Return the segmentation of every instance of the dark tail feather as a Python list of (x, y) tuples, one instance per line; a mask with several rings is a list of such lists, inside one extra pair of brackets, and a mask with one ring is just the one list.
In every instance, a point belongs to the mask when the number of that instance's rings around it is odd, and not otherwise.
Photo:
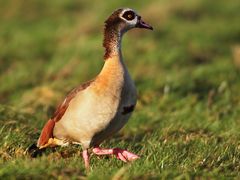
[(35, 158), (42, 155), (42, 153), (44, 150), (45, 149), (40, 149), (35, 145), (37, 144), (33, 144), (28, 147), (27, 148), (24, 153), (27, 155), (28, 155), (33, 158)]
[(55, 125), (55, 121), (51, 119), (49, 120), (47, 121), (49, 122), (47, 122), (42, 130), (42, 131), (37, 143), (37, 147), (39, 147), (39, 148), (47, 143), (49, 139), (53, 137), (53, 129)]

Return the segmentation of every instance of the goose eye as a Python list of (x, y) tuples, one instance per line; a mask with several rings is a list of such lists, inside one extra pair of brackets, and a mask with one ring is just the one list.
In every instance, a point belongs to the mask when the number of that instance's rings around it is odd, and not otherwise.
[(126, 11), (123, 15), (122, 17), (127, 20), (129, 21), (134, 19), (135, 17), (135, 13), (132, 11)]

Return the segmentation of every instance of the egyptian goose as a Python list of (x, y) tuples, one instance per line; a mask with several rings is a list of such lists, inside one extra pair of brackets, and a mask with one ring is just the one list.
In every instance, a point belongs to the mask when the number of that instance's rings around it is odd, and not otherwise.
[(58, 107), (51, 119), (50, 118), (43, 128), (37, 143), (37, 147), (40, 149), (48, 147), (52, 147), (58, 145), (64, 146), (73, 143), (81, 144), (83, 148), (83, 152), (82, 154), (86, 168), (89, 169), (89, 154), (88, 150), (92, 147), (92, 152), (97, 155), (103, 155), (112, 154), (124, 162), (136, 160), (139, 156), (125, 150), (119, 148), (107, 149), (100, 148), (99, 145), (106, 139), (110, 137), (121, 129), (126, 123), (135, 107), (137, 99), (137, 94), (135, 86), (124, 63), (121, 51), (121, 43), (122, 35), (129, 30), (136, 27), (139, 28), (153, 29), (150, 25), (146, 24), (134, 10), (127, 8), (123, 8), (115, 11), (113, 13), (105, 22), (103, 47), (105, 48), (105, 53), (104, 57), (105, 63), (99, 75), (93, 80), (87, 82), (72, 90)]

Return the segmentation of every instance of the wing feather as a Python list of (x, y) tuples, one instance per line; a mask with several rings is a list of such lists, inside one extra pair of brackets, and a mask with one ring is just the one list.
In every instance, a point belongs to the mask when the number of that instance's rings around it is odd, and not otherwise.
[(45, 125), (42, 130), (39, 138), (37, 144), (38, 147), (44, 146), (48, 141), (49, 139), (53, 137), (53, 132), (56, 121), (57, 122), (60, 120), (66, 111), (68, 107), (71, 100), (75, 97), (77, 93), (87, 88), (93, 81), (94, 80), (92, 80), (83, 84), (76, 88), (71, 91), (70, 92), (64, 100), (57, 108), (52, 118), (48, 120), (46, 124)]

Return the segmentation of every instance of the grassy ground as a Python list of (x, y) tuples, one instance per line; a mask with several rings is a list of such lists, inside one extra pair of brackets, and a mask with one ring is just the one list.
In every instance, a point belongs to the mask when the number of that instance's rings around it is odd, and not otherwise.
[[(0, 1), (0, 179), (11, 178), (32, 179), (56, 178), (63, 179), (69, 178), (76, 179), (86, 178), (93, 179), (104, 179), (108, 178), (119, 179), (197, 179), (201, 178), (222, 179), (240, 179), (240, 97), (239, 93), (240, 85), (240, 2), (236, 0), (220, 0), (216, 1), (202, 0), (157, 0), (131, 2), (124, 0), (118, 2), (93, 0), (89, 1), (70, 1), (66, 0), (58, 1), (27, 0), (23, 2), (16, 0)], [(25, 154), (26, 149), (37, 140), (42, 127), (53, 111), (55, 106), (64, 96), (71, 89), (82, 82), (92, 78), (99, 72), (103, 64), (102, 57), (103, 53), (101, 32), (104, 20), (115, 9), (122, 6), (136, 8), (148, 23), (153, 24), (154, 31), (133, 30), (124, 37), (123, 46), (123, 53), (130, 72), (135, 80), (139, 93), (137, 108), (127, 126), (111, 140), (105, 142), (102, 146), (109, 147), (116, 146), (129, 149), (141, 155), (141, 159), (131, 164), (125, 164), (113, 158), (91, 156), (91, 164), (92, 170), (89, 174), (85, 172), (81, 155), (81, 147), (75, 146), (62, 148), (48, 149), (40, 156), (33, 158)]]

